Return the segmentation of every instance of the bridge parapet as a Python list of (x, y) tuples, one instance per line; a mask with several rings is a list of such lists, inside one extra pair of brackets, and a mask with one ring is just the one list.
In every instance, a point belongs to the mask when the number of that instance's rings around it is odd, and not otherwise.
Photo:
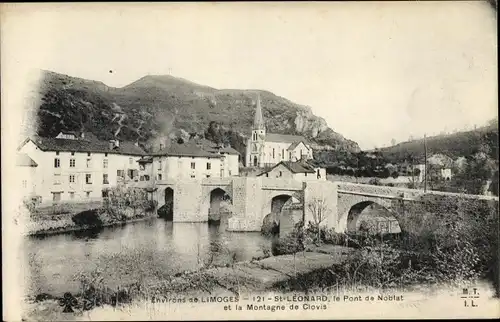
[(384, 186), (379, 186), (364, 184), (360, 184), (345, 182), (338, 182), (333, 182), (338, 186), (339, 193), (348, 192), (354, 192), (360, 194), (368, 194), (391, 197), (391, 196), (408, 198), (413, 199), (426, 195), (448, 196), (468, 199), (487, 200), (492, 200), (499, 201), (498, 197), (482, 195), (477, 195), (447, 192), (428, 190), (425, 192), (422, 190)]
[(272, 190), (299, 191), (303, 190), (303, 182), (299, 181), (296, 180), (292, 178), (288, 179), (268, 178), (260, 178), (261, 181), (262, 179), (262, 189), (267, 190)]
[(218, 177), (209, 177), (211, 178), (206, 178), (202, 179), (202, 185), (217, 186), (226, 186), (231, 184), (233, 180), (233, 178), (231, 177), (226, 177), (222, 178)]

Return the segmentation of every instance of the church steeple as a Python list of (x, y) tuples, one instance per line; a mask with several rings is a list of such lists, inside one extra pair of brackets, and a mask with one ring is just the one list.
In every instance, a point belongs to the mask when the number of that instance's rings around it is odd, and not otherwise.
[(254, 119), (253, 130), (265, 130), (265, 124), (263, 119), (261, 105), (260, 99), (260, 95), (261, 94), (257, 93), (257, 97), (256, 108)]

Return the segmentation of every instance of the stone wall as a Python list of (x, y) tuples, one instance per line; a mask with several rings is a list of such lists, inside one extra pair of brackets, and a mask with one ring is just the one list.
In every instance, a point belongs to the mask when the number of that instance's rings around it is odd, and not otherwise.
[(208, 221), (208, 207), (202, 207), (203, 193), (202, 185), (200, 181), (180, 181), (175, 185), (174, 192), (173, 222), (203, 222)]
[(305, 223), (311, 222), (315, 222), (314, 213), (314, 207), (319, 207), (325, 219), (319, 224), (328, 228), (335, 228), (338, 226), (337, 205), (337, 187), (334, 183), (327, 181), (318, 181), (316, 182), (304, 182), (304, 213)]
[(260, 231), (262, 224), (262, 182), (260, 178), (254, 177), (239, 177), (233, 179), (233, 216), (228, 221), (228, 231)]

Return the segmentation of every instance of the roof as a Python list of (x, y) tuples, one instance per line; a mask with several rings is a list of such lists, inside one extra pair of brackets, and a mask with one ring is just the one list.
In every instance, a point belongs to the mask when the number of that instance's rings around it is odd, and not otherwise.
[[(229, 147), (222, 147), (219, 145), (209, 140), (205, 139), (197, 139), (195, 144), (200, 146), (200, 148), (208, 152), (213, 153), (218, 153), (219, 151), (224, 154), (241, 155), (238, 151), (233, 148)], [(193, 144), (192, 142), (188, 142), (187, 144)]]
[(137, 162), (142, 163), (152, 163), (153, 161), (152, 157), (150, 156), (143, 156), (141, 159), (137, 160)]
[(302, 141), (297, 141), (293, 143), (286, 149), (290, 151), (291, 151), (295, 149), (296, 147), (302, 143), (302, 144), (307, 145)]
[(263, 120), (262, 111), (261, 107), (260, 94), (257, 94), (256, 111), (255, 110), (253, 129), (265, 130), (265, 124)]
[(303, 136), (295, 135), (281, 134), (271, 133), (266, 133), (265, 140), (268, 142), (278, 142), (291, 143), (302, 142), (307, 145), (307, 141)]
[(26, 139), (23, 145), (30, 140), (43, 151), (72, 152), (82, 152), (105, 153), (129, 155), (145, 155), (146, 153), (143, 149), (131, 142), (119, 142), (119, 146), (112, 149), (110, 149), (110, 145), (108, 141), (103, 141), (92, 139), (72, 139), (50, 138), (34, 136), (36, 137)]
[(204, 150), (197, 146), (193, 143), (180, 144), (176, 143), (172, 143), (170, 146), (159, 151), (160, 152), (153, 153), (153, 155), (158, 156), (174, 156), (197, 157), (207, 157), (220, 158), (221, 156), (220, 154), (208, 152)]
[(30, 158), (27, 154), (22, 153), (18, 153), (16, 157), (16, 166), (22, 166), (33, 167), (37, 167), (38, 165), (35, 161)]
[(316, 172), (311, 164), (304, 162), (281, 161), (270, 169), (260, 174), (259, 175), (259, 176), (269, 172), (280, 165), (283, 165), (293, 173), (314, 173)]

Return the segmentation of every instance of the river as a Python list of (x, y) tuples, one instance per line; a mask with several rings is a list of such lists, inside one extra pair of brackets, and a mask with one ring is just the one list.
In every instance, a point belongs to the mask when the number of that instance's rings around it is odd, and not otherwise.
[(254, 257), (263, 255), (263, 248), (270, 248), (273, 239), (261, 235), (260, 232), (226, 232), (224, 221), (219, 225), (210, 225), (206, 223), (174, 223), (158, 218), (154, 218), (145, 221), (130, 223), (120, 226), (109, 227), (96, 231), (73, 232), (54, 235), (25, 237), (23, 250), (26, 256), (25, 275), (31, 277), (26, 282), (26, 294), (48, 293), (59, 296), (66, 292), (78, 292), (80, 284), (79, 274), (89, 274), (98, 270), (106, 282), (111, 287), (142, 278), (161, 280), (162, 276), (175, 274), (183, 271), (195, 269), (204, 263), (223, 265), (239, 261), (250, 260)]

